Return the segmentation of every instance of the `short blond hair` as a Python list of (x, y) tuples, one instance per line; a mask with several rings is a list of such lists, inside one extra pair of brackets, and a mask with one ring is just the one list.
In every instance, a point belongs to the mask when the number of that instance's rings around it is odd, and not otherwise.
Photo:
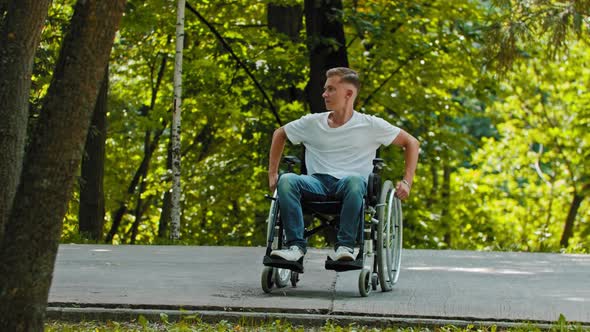
[(345, 67), (337, 67), (329, 69), (326, 73), (326, 77), (328, 78), (333, 76), (337, 76), (341, 78), (341, 81), (354, 85), (358, 92), (361, 86), (360, 79), (357, 72), (349, 68)]

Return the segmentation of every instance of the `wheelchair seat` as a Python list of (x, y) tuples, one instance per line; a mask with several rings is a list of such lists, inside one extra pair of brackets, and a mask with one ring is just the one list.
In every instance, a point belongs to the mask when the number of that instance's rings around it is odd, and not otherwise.
[(337, 200), (330, 200), (326, 201), (306, 201), (302, 202), (302, 206), (304, 214), (311, 213), (318, 214), (335, 215), (339, 214), (342, 208), (342, 202)]

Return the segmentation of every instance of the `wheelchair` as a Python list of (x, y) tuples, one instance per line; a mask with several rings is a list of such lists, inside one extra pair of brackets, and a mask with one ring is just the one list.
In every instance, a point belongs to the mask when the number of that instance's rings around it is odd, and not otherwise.
[[(367, 192), (361, 212), (363, 216), (360, 223), (356, 244), (358, 253), (353, 261), (341, 262), (332, 260), (329, 256), (325, 262), (325, 269), (339, 272), (359, 270), (358, 287), (361, 296), (366, 297), (379, 286), (383, 292), (391, 291), (398, 280), (400, 271), (402, 247), (402, 210), (400, 200), (396, 197), (393, 183), (388, 180), (382, 182), (380, 172), (385, 165), (383, 159), (375, 158), (373, 162), (373, 170), (368, 179)], [(291, 283), (292, 287), (296, 287), (304, 271), (303, 264), (303, 256), (297, 263), (270, 256), (272, 250), (287, 248), (276, 189), (273, 196), (265, 195), (271, 202), (267, 222), (267, 247), (263, 262), (264, 266), (261, 277), (261, 285), (264, 293), (271, 293), (273, 287), (282, 288)], [(332, 239), (337, 234), (341, 207), (341, 201), (302, 201), (304, 219), (312, 221), (305, 225), (304, 237), (308, 239), (313, 235), (324, 229)], [(301, 161), (295, 156), (287, 156), (282, 159), (288, 166), (288, 172), (293, 172), (294, 166)]]

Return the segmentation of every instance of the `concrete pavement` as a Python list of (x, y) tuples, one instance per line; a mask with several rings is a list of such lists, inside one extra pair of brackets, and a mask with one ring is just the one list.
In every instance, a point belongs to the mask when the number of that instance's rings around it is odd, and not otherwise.
[(323, 265), (329, 250), (310, 249), (305, 259), (305, 271), (297, 288), (287, 287), (265, 294), (259, 285), (265, 248), (228, 247), (69, 245), (60, 245), (49, 300), (48, 315), (52, 318), (75, 318), (84, 316), (88, 319), (126, 317), (139, 314), (156, 316), (163, 312), (169, 314), (193, 312), (213, 320), (244, 317), (259, 319), (282, 317), (297, 322), (323, 321), (331, 319), (347, 322), (414, 325), (489, 323), (507, 325), (526, 321), (542, 324), (556, 321), (562, 313), (568, 320), (590, 326), (590, 255), (422, 250), (405, 250), (402, 257), (402, 269), (399, 281), (390, 293), (375, 291), (363, 299), (358, 292), (358, 271), (338, 273), (324, 270)]

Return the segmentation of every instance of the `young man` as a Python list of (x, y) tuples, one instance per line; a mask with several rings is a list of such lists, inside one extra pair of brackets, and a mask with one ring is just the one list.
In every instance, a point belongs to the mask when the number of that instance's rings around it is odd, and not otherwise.
[[(409, 195), (415, 172), (419, 150), (419, 142), (410, 134), (380, 118), (356, 112), (353, 107), (360, 88), (360, 81), (356, 72), (348, 68), (338, 67), (327, 71), (327, 79), (322, 96), (329, 112), (310, 114), (289, 123), (274, 132), (270, 151), (269, 172), (269, 185), (272, 193), (277, 188), (288, 249), (271, 251), (271, 256), (291, 261), (297, 261), (306, 254), (306, 245), (301, 200), (325, 200), (330, 196), (342, 201), (342, 207), (335, 251), (334, 260), (343, 261), (354, 260), (353, 251), (361, 217), (361, 210), (369, 176), (373, 168), (372, 162), (380, 145), (388, 145), (392, 143), (405, 149), (405, 176), (396, 185), (396, 194), (401, 199), (406, 199)], [(309, 175), (283, 174), (279, 180), (278, 171), (279, 163), (287, 138), (294, 144), (303, 143), (306, 149), (305, 160)]]

